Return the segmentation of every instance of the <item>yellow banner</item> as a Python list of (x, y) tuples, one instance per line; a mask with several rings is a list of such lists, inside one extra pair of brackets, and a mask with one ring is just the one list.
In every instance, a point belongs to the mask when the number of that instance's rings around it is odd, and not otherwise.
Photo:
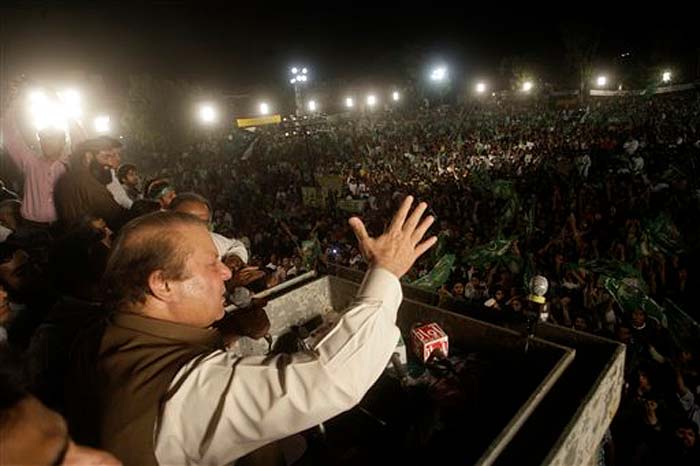
[(279, 124), (281, 121), (281, 117), (278, 113), (274, 115), (254, 118), (240, 118), (236, 120), (238, 128), (243, 128), (256, 126), (260, 126), (272, 124)]

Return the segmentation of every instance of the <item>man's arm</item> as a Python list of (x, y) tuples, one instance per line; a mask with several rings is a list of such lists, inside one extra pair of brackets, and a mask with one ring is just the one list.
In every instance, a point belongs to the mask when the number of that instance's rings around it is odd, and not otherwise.
[(118, 231), (125, 221), (127, 211), (115, 201), (113, 196), (107, 189), (101, 190), (92, 189), (91, 187), (83, 187), (82, 194), (90, 207), (90, 214), (103, 219), (112, 231)]
[(22, 134), (19, 129), (17, 124), (18, 110), (18, 99), (15, 99), (10, 105), (3, 121), (3, 131), (4, 145), (7, 151), (9, 157), (23, 174), (25, 171), (26, 164), (31, 162), (36, 156), (26, 143)]
[[(373, 269), (354, 304), (350, 307), (336, 326), (312, 352), (278, 356), (272, 359), (261, 357), (236, 358), (224, 352), (215, 353), (200, 364), (169, 402), (164, 411), (156, 449), (157, 458), (161, 464), (180, 464), (183, 458), (198, 458), (204, 463), (226, 464), (268, 443), (307, 429), (354, 407), (382, 373), (398, 341), (399, 331), (394, 323), (402, 295), (397, 278), (383, 269)], [(210, 422), (217, 428), (205, 442)], [(218, 419), (214, 414), (219, 403), (223, 403), (223, 409)], [(186, 365), (174, 380), (190, 368)], [(205, 452), (202, 444), (209, 445)]]
[[(304, 430), (355, 406), (382, 373), (397, 343), (400, 333), (394, 321), (403, 295), (398, 279), (408, 271), (416, 259), (436, 242), (436, 237), (420, 242), (433, 220), (430, 216), (417, 225), (426, 207), (421, 203), (407, 220), (412, 200), (409, 196), (404, 203), (385, 234), (376, 239), (369, 237), (360, 220), (356, 218), (350, 220), (364, 255), (374, 266), (369, 270), (354, 302), (333, 329), (311, 352), (283, 355), (270, 359), (262, 357), (235, 358), (223, 352), (213, 353), (193, 371), (166, 406), (161, 420), (156, 447), (156, 456), (161, 464), (181, 463), (184, 458), (195, 458), (204, 463), (226, 464), (268, 443)], [(186, 365), (174, 380), (189, 369)]]
[(87, 133), (84, 127), (76, 120), (70, 118), (69, 123), (69, 132), (71, 147), (71, 152), (75, 151), (78, 145), (88, 139)]
[(113, 169), (112, 172), (112, 181), (108, 184), (106, 186), (107, 189), (112, 195), (117, 204), (126, 209), (130, 209), (133, 203), (127, 194), (123, 186), (119, 182), (116, 177)]

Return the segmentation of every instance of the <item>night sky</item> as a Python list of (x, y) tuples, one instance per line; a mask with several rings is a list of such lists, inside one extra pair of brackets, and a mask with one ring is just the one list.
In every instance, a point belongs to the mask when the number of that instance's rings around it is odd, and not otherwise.
[[(539, 63), (550, 76), (560, 75), (566, 59), (560, 27), (573, 19), (573, 13), (555, 15), (545, 9), (531, 10), (500, 5), (498, 11), (474, 11), (471, 6), (460, 9), (433, 8), (423, 9), (407, 4), (379, 8), (351, 7), (350, 2), (326, 2), (326, 6), (278, 7), (271, 2), (259, 2), (261, 9), (235, 7), (236, 2), (216, 6), (173, 1), (137, 4), (116, 4), (79, 6), (51, 3), (3, 3), (1, 9), (6, 78), (21, 72), (44, 77), (74, 69), (103, 75), (109, 86), (125, 86), (129, 74), (146, 73), (173, 78), (184, 78), (206, 86), (218, 86), (235, 92), (259, 84), (284, 83), (289, 63), (305, 63), (312, 69), (315, 80), (401, 80), (409, 69), (445, 61), (455, 73), (488, 76), (497, 73), (502, 57), (522, 54)], [(637, 13), (632, 16), (607, 8), (604, 20), (589, 12), (576, 19), (597, 29), (600, 35), (599, 62), (606, 63), (626, 50), (644, 62), (658, 62), (661, 55), (691, 78), (697, 77), (699, 39), (693, 15), (675, 11), (660, 12), (636, 3), (628, 7)]]

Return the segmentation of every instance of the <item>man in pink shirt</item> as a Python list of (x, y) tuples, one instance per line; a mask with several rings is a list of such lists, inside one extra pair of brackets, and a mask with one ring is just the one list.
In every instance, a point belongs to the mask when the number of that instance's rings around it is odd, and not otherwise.
[[(26, 143), (17, 125), (17, 117), (19, 113), (19, 99), (15, 99), (10, 106), (3, 124), (4, 144), (9, 157), (18, 168), (24, 178), (24, 188), (21, 211), (23, 219), (40, 224), (49, 225), (57, 220), (57, 215), (54, 203), (54, 187), (57, 181), (66, 171), (65, 155), (66, 135), (62, 129), (48, 128), (41, 130), (38, 134), (42, 155), (37, 155)], [(84, 138), (77, 135), (77, 128), (71, 128), (71, 143), (74, 145)]]

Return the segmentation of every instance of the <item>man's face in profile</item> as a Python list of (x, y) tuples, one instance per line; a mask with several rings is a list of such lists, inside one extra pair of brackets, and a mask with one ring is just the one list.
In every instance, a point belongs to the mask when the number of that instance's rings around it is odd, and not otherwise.
[(185, 268), (185, 279), (169, 282), (173, 292), (170, 312), (176, 322), (202, 328), (209, 326), (224, 316), (225, 282), (231, 278), (231, 272), (219, 259), (218, 252), (212, 240), (209, 232), (204, 225), (184, 225), (179, 227), (183, 243), (182, 247), (189, 251)]

